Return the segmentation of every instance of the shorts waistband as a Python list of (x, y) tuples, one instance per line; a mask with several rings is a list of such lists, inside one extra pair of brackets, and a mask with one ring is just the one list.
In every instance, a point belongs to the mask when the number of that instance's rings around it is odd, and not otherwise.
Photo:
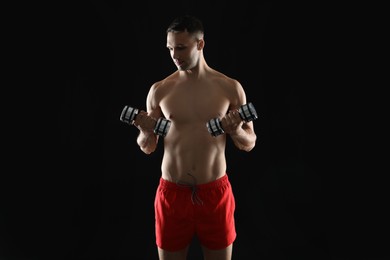
[(169, 181), (162, 178), (160, 178), (160, 187), (166, 188), (169, 189), (188, 189), (188, 186), (191, 186), (196, 187), (196, 190), (204, 190), (213, 189), (224, 186), (229, 183), (228, 175), (226, 174), (214, 181), (207, 183), (194, 185), (190, 183), (187, 184), (189, 185), (185, 185), (184, 186), (182, 182), (177, 182), (179, 183)]

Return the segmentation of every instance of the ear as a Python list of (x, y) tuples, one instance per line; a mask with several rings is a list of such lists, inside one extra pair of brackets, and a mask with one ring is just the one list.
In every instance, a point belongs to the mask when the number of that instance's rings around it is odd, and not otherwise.
[(203, 38), (201, 39), (199, 39), (197, 44), (197, 48), (198, 50), (202, 50), (204, 47), (205, 43)]

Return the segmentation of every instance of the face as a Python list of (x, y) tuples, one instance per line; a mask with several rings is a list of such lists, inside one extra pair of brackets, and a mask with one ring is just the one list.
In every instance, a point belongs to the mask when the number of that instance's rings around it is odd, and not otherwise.
[(195, 67), (198, 63), (200, 55), (200, 51), (201, 49), (199, 44), (200, 40), (198, 40), (187, 32), (183, 32), (175, 33), (171, 32), (167, 34), (167, 48), (169, 49), (171, 57), (179, 70), (189, 70)]

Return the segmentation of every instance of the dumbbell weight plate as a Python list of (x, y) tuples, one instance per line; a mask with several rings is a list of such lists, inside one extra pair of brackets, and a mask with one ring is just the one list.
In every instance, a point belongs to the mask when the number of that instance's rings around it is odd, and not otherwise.
[(251, 103), (250, 103), (242, 105), (239, 109), (239, 112), (240, 116), (243, 120), (247, 122), (255, 120), (259, 117), (258, 116), (253, 104)]
[(154, 133), (161, 136), (165, 137), (168, 132), (171, 125), (171, 121), (168, 120), (163, 118), (159, 118), (157, 121), (157, 122), (154, 129)]
[(212, 136), (217, 136), (224, 133), (224, 130), (222, 128), (221, 122), (219, 118), (213, 118), (207, 122), (207, 126), (209, 133), (211, 133)]
[(135, 118), (139, 111), (137, 108), (133, 108), (129, 106), (125, 106), (122, 111), (121, 115), (120, 116), (120, 120), (123, 122), (130, 124), (132, 124), (132, 122)]

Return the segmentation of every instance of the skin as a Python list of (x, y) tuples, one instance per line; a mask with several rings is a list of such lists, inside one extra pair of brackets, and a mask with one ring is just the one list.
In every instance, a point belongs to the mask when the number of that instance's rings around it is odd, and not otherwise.
[[(150, 154), (155, 151), (160, 137), (153, 133), (157, 118), (164, 117), (169, 119), (172, 123), (168, 133), (163, 139), (164, 143), (164, 153), (161, 166), (162, 178), (171, 182), (182, 181), (192, 183), (194, 179), (189, 174), (195, 177), (197, 184), (212, 182), (226, 174), (227, 165), (225, 155), (226, 139), (229, 135), (237, 149), (250, 152), (255, 146), (257, 136), (254, 131), (253, 122), (243, 122), (238, 113), (238, 108), (247, 102), (246, 95), (242, 86), (239, 82), (209, 67), (205, 60), (203, 52), (205, 44), (203, 35), (192, 35), (186, 32), (167, 32), (167, 47), (174, 62), (177, 67), (176, 71), (162, 80), (153, 84), (148, 93), (146, 103), (147, 111), (140, 111), (133, 123), (140, 131), (137, 140), (140, 149), (146, 154)], [(229, 260), (232, 256), (232, 244), (226, 248), (219, 250), (210, 250), (202, 246), (205, 260)], [(220, 118), (225, 133), (214, 138), (207, 130), (206, 124), (211, 118)], [(186, 259), (188, 247), (178, 252), (168, 252), (158, 247), (159, 256), (161, 260), (167, 260)]]

